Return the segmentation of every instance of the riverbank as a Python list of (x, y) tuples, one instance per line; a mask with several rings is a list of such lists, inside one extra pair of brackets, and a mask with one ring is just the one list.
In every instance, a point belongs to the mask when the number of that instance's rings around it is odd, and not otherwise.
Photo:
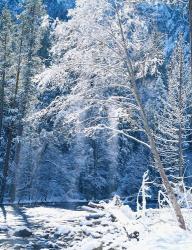
[[(154, 250), (192, 250), (192, 235), (191, 231), (184, 231), (179, 228), (173, 215), (170, 209), (148, 209), (144, 216), (133, 211), (127, 206), (117, 206), (109, 205), (107, 210), (89, 209), (85, 209), (88, 211), (76, 211), (50, 207), (37, 207), (29, 208), (23, 207), (19, 208), (11, 207), (6, 207), (6, 217), (3, 218), (2, 210), (0, 217), (0, 249), (12, 250), (17, 249), (37, 250), (44, 249), (93, 250), (99, 249), (110, 250), (114, 250), (127, 249), (132, 250), (137, 249)], [(188, 229), (192, 230), (192, 210), (182, 209), (187, 223)], [(22, 229), (28, 230), (32, 234), (22, 235)]]

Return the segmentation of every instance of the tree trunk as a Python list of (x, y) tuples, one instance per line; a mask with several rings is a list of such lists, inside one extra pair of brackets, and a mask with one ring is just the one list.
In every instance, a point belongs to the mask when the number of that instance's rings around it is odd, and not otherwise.
[[(18, 129), (17, 136), (19, 137), (19, 141), (16, 145), (15, 154), (15, 168), (18, 169), (20, 158), (21, 144), (20, 140), (23, 134), (23, 127), (22, 120), (25, 116), (27, 107), (27, 104), (29, 100), (29, 96), (31, 80), (32, 62), (32, 57), (33, 52), (32, 52), (34, 44), (34, 38), (35, 34), (34, 25), (35, 16), (34, 7), (31, 14), (33, 18), (32, 19), (32, 25), (31, 29), (29, 45), (28, 46), (27, 60), (26, 65), (27, 63), (25, 74), (24, 90), (25, 96), (23, 97), (20, 110), (21, 116), (18, 122)], [(22, 60), (21, 56), (19, 59), (18, 70), (16, 77), (15, 96), (16, 97), (17, 96), (19, 79), (20, 75), (20, 65), (22, 61)], [(20, 52), (22, 52), (21, 48), (23, 45), (23, 41), (21, 36), (20, 47)], [(15, 187), (13, 190), (12, 199), (14, 199), (15, 195)], [(23, 26), (22, 28), (22, 35), (23, 33)]]
[[(6, 75), (6, 70), (7, 54), (7, 35), (5, 35), (4, 51), (3, 62), (4, 63), (2, 71), (2, 77), (0, 85), (0, 138), (2, 135), (3, 122), (4, 110), (4, 91)], [(1, 139), (0, 142), (1, 144)]]
[(24, 28), (22, 27), (21, 37), (20, 39), (19, 50), (19, 54), (17, 66), (16, 79), (15, 88), (15, 92), (14, 101), (16, 105), (17, 96), (19, 88), (20, 77), (21, 69), (22, 58), (23, 42), (23, 30)]
[(130, 61), (129, 53), (127, 49), (127, 45), (125, 37), (119, 12), (118, 8), (116, 6), (116, 12), (118, 21), (118, 25), (120, 30), (121, 37), (125, 55), (124, 62), (125, 60), (125, 66), (128, 74), (130, 78), (131, 86), (132, 91), (136, 102), (139, 109), (139, 113), (143, 124), (144, 129), (148, 138), (148, 139), (153, 157), (155, 162), (156, 167), (161, 177), (163, 183), (166, 189), (167, 193), (168, 196), (173, 208), (178, 222), (180, 227), (186, 231), (186, 227), (184, 219), (182, 214), (181, 209), (178, 203), (172, 187), (169, 181), (165, 172), (164, 167), (161, 161), (159, 153), (156, 146), (155, 140), (149, 125), (141, 99), (139, 93), (135, 78), (134, 71), (131, 60)]
[[(10, 195), (11, 201), (14, 202), (16, 197), (16, 188), (17, 184), (16, 182), (19, 165), (20, 155), (21, 146), (21, 142), (19, 140), (17, 143), (16, 141), (15, 150), (15, 156), (14, 158), (15, 168), (14, 170), (12, 183)], [(20, 129), (17, 135), (20, 138), (22, 134), (23, 127), (21, 126), (18, 128)]]
[(8, 131), (8, 140), (5, 154), (5, 158), (3, 164), (3, 175), (1, 187), (0, 200), (1, 205), (3, 202), (6, 188), (8, 172), (9, 168), (9, 161), (11, 152), (12, 138), (13, 137), (12, 128), (9, 128)]
[(4, 93), (5, 77), (5, 70), (3, 73), (2, 79), (0, 83), (0, 138), (2, 135), (3, 122), (4, 106)]
[(179, 177), (182, 178), (184, 173), (184, 162), (183, 155), (182, 140), (182, 128), (183, 127), (179, 126)]
[[(17, 97), (19, 89), (20, 78), (21, 68), (22, 58), (23, 40), (23, 28), (22, 26), (22, 31), (20, 40), (19, 49), (19, 53), (17, 67), (16, 76), (15, 89), (14, 94), (13, 109), (17, 107)], [(19, 141), (16, 145), (15, 156), (16, 154), (16, 159), (15, 170), (13, 174), (13, 178), (12, 182), (10, 195), (12, 203), (15, 199), (16, 187), (16, 183), (17, 170), (19, 159), (18, 154), (18, 150), (20, 153), (20, 143)], [(12, 141), (13, 139), (13, 134), (12, 136)], [(14, 129), (15, 131), (15, 126)], [(19, 143), (19, 147), (18, 145)], [(8, 164), (9, 166), (9, 163)]]
[(184, 166), (183, 149), (183, 136), (182, 138), (183, 130), (183, 100), (182, 96), (183, 84), (183, 62), (182, 53), (181, 51), (179, 57), (181, 60), (179, 67), (180, 67), (179, 72), (179, 110), (180, 114), (179, 121), (179, 128), (178, 132), (179, 144), (178, 151), (179, 149), (179, 177), (183, 177), (184, 170)]
[(132, 81), (133, 91), (137, 104), (138, 105), (140, 114), (143, 124), (145, 130), (148, 138), (151, 149), (152, 154), (155, 161), (156, 166), (159, 172), (162, 179), (162, 181), (166, 189), (167, 193), (167, 194), (175, 212), (175, 214), (179, 223), (179, 225), (182, 229), (186, 229), (185, 222), (183, 216), (181, 212), (181, 209), (178, 203), (176, 198), (172, 187), (165, 173), (165, 171), (159, 155), (159, 153), (156, 146), (155, 140), (153, 136), (147, 120), (147, 116), (146, 115), (141, 101), (138, 92), (135, 80), (134, 79), (132, 75)]

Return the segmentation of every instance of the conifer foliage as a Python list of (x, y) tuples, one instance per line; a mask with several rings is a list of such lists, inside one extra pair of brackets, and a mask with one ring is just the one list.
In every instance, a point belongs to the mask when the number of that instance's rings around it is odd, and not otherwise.
[(1, 42), (0, 46), (1, 54), (1, 77), (0, 122), (0, 132), (3, 137), (1, 137), (2, 168), (1, 178), (0, 199), (1, 203), (3, 202), (5, 191), (9, 192), (13, 200), (15, 195), (15, 178), (19, 161), (20, 148), (23, 132), (24, 124), (24, 120), (30, 101), (34, 88), (32, 78), (37, 71), (37, 67), (41, 67), (41, 61), (38, 54), (41, 44), (41, 24), (43, 16), (43, 8), (42, 1), (38, 0), (28, 0), (23, 3), (21, 14), (15, 16), (11, 13), (6, 6), (3, 8), (0, 21), (1, 29)]

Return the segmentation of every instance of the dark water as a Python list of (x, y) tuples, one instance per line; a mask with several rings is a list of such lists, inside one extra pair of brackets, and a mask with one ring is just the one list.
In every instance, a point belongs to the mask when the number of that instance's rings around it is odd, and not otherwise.
[(81, 207), (85, 205), (88, 205), (88, 202), (45, 202), (47, 203), (41, 202), (37, 202), (39, 203), (31, 203), (33, 204), (25, 203), (17, 205), (17, 207), (23, 208), (27, 208), (44, 207), (48, 207), (64, 209), (76, 211), (77, 210), (81, 210)]

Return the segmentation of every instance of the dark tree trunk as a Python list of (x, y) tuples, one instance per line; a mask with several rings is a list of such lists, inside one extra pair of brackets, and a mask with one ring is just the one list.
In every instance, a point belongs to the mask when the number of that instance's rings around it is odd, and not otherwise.
[[(4, 108), (4, 91), (6, 75), (6, 70), (7, 54), (7, 35), (5, 35), (5, 39), (3, 49), (4, 47), (3, 65), (4, 63), (2, 71), (2, 76), (0, 84), (0, 138), (2, 135), (3, 124)], [(1, 139), (0, 142), (1, 144)]]
[(183, 90), (183, 62), (182, 53), (180, 53), (179, 58), (181, 58), (180, 64), (179, 67), (180, 67), (179, 72), (179, 110), (180, 114), (178, 135), (179, 137), (179, 148), (178, 146), (179, 153), (178, 151), (179, 159), (179, 177), (181, 177), (182, 179), (184, 172), (184, 165), (183, 148), (183, 136), (182, 136), (184, 131), (183, 126), (183, 118), (182, 120), (183, 114), (183, 100), (182, 96)]
[(9, 161), (11, 153), (12, 139), (13, 137), (12, 128), (9, 128), (8, 131), (8, 140), (6, 148), (5, 157), (3, 164), (3, 174), (1, 187), (0, 196), (0, 201), (1, 205), (3, 203), (6, 187), (8, 174), (9, 166)]
[(0, 82), (0, 138), (2, 135), (3, 122), (4, 108), (4, 93), (5, 77), (5, 72), (3, 72), (2, 80)]

